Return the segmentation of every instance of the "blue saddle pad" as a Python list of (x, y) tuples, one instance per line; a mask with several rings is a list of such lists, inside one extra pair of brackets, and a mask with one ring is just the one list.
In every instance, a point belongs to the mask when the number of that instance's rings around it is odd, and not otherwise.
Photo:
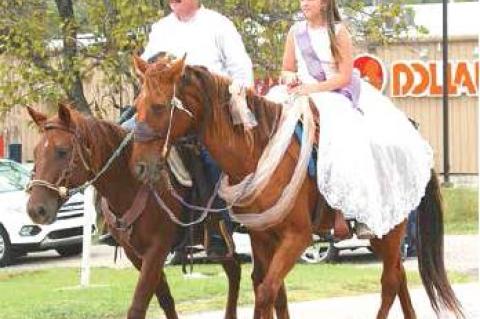
[[(317, 155), (317, 148), (314, 144), (312, 151), (309, 161), (308, 168), (308, 174), (311, 178), (315, 178), (317, 169), (316, 167)], [(302, 137), (303, 131), (303, 127), (301, 122), (298, 122), (295, 128), (294, 133), (299, 143), (301, 144)]]

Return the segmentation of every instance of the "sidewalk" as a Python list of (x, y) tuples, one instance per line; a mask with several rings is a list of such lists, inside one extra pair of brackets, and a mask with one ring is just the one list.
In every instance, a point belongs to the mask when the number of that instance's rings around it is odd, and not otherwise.
[[(368, 294), (351, 297), (345, 297), (329, 298), (316, 301), (294, 303), (290, 303), (290, 314), (292, 319), (298, 318), (305, 319), (318, 319), (322, 318), (337, 319), (364, 319), (375, 318), (380, 304), (380, 294)], [(480, 319), (480, 305), (478, 302), (478, 296), (480, 293), (480, 286), (476, 283), (470, 284), (455, 285), (454, 289), (457, 295), (464, 307), (467, 319)], [(437, 319), (432, 309), (423, 288), (419, 288), (410, 290), (412, 299), (416, 312), (418, 318), (425, 319)], [(223, 319), (223, 311), (215, 311), (196, 314), (182, 317), (188, 319)], [(403, 316), (398, 298), (397, 297), (389, 316), (389, 319), (401, 319)], [(249, 319), (253, 317), (253, 311), (251, 307), (239, 309), (239, 319)], [(455, 316), (443, 314), (438, 318), (442, 319), (453, 318)]]

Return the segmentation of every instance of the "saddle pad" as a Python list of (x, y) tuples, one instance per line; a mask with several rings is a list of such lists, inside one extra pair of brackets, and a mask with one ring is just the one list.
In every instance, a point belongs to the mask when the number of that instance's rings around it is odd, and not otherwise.
[(183, 162), (181, 159), (175, 146), (172, 146), (168, 156), (167, 161), (172, 172), (176, 179), (182, 186), (187, 187), (192, 187), (193, 184), (192, 179)]
[[(308, 175), (312, 178), (316, 179), (316, 173), (317, 169), (316, 168), (317, 154), (317, 150), (318, 144), (314, 143), (312, 150), (312, 151), (308, 166)], [(298, 122), (295, 128), (294, 132), (295, 136), (300, 144), (301, 144), (302, 137), (303, 131), (303, 127), (301, 122)]]

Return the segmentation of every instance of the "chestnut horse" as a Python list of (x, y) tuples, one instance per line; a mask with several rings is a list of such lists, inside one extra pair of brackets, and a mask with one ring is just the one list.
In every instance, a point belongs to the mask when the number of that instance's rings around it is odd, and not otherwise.
[[(149, 65), (135, 55), (134, 66), (143, 84), (141, 91), (135, 102), (137, 110), (137, 127), (151, 134), (150, 141), (135, 140), (131, 165), (138, 178), (144, 182), (151, 183), (158, 181), (158, 171), (162, 170), (165, 163), (165, 152), (176, 139), (190, 133), (196, 133), (232, 183), (237, 183), (256, 169), (256, 165), (282, 111), (282, 107), (257, 96), (251, 89), (247, 94), (247, 103), (259, 123), (247, 136), (242, 126), (234, 126), (229, 108), (231, 80), (212, 74), (202, 67), (185, 65), (185, 58), (170, 63), (160, 62)], [(273, 306), (278, 299), (285, 300), (284, 279), (311, 240), (312, 225), (310, 216), (318, 201), (325, 201), (318, 191), (314, 180), (307, 178), (303, 183), (292, 209), (282, 221), (264, 230), (250, 229), (254, 262), (252, 277), (255, 295), (254, 318), (273, 319)], [(438, 313), (443, 307), (462, 317), (461, 306), (454, 293), (447, 278), (443, 256), (443, 224), (441, 199), (436, 176), (433, 172), (419, 208), (418, 235), (419, 270), (425, 288), (433, 308)], [(398, 294), (405, 318), (416, 318), (407, 286), (407, 281), (400, 254), (400, 244), (405, 232), (405, 220), (380, 239), (371, 239), (371, 246), (383, 261), (381, 305), (376, 318), (386, 318), (395, 299)], [(289, 181), (296, 164), (300, 146), (293, 138), (288, 150), (275, 171), (269, 184), (249, 206), (233, 208), (236, 214), (262, 212), (274, 204)], [(289, 318), (285, 310), (278, 318)]]
[[(41, 139), (35, 148), (35, 180), (40, 180), (56, 187), (74, 188), (84, 184), (98, 172), (117, 149), (127, 134), (121, 127), (115, 124), (90, 117), (86, 117), (60, 103), (57, 117), (47, 120), (46, 116), (30, 108), (28, 110), (32, 118), (42, 131)], [(134, 223), (131, 233), (129, 243), (125, 244), (124, 239), (116, 228), (109, 229), (114, 238), (123, 246), (127, 256), (140, 273), (131, 305), (128, 312), (127, 318), (144, 318), (151, 299), (154, 293), (167, 318), (172, 319), (178, 318), (170, 291), (163, 269), (166, 256), (183, 232), (159, 207), (155, 200), (150, 195), (143, 212)], [(119, 155), (101, 177), (93, 184), (101, 195), (107, 199), (112, 212), (119, 217), (123, 216), (131, 206), (141, 185), (130, 172), (128, 164), (131, 153), (131, 142)], [(33, 184), (27, 208), (32, 221), (43, 224), (53, 222), (57, 211), (64, 199), (60, 198), (58, 192), (38, 184)], [(221, 261), (228, 278), (229, 290), (225, 318), (235, 319), (240, 279), (240, 264), (236, 257)], [(179, 219), (183, 208), (169, 193), (158, 192)], [(174, 184), (175, 189), (181, 194), (185, 194), (185, 189)]]

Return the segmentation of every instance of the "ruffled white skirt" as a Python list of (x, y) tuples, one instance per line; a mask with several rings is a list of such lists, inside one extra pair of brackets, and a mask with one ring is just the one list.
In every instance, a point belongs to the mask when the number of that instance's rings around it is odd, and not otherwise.
[[(411, 211), (417, 207), (425, 193), (425, 189), (431, 175), (430, 171), (433, 166), (433, 152), (430, 146), (413, 126), (405, 115), (389, 99), (369, 84), (362, 81), (359, 107), (363, 114), (352, 107), (351, 101), (342, 95), (332, 92), (323, 92), (310, 94), (319, 111), (320, 117), (319, 141), (317, 163), (317, 179), (318, 189), (331, 207), (341, 210), (347, 218), (355, 219), (368, 225), (377, 236), (381, 237), (405, 219)], [(285, 92), (281, 87), (277, 87), (269, 93), (268, 98), (278, 101), (283, 99)]]

